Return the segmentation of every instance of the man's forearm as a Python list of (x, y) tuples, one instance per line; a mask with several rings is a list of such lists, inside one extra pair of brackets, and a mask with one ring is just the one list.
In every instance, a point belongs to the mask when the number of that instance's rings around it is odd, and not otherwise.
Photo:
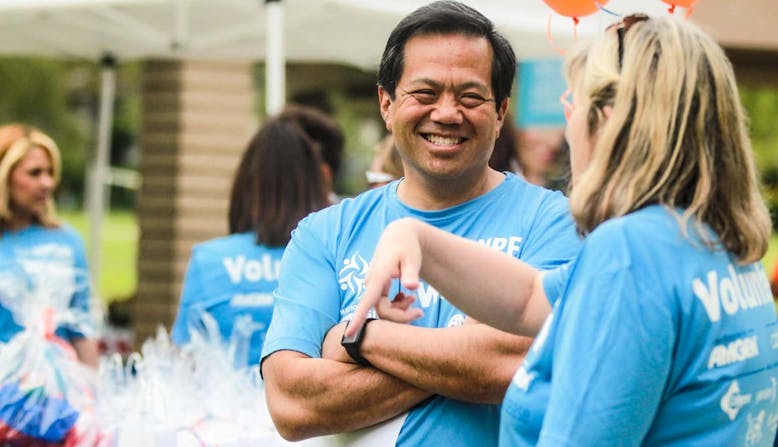
[(481, 403), (500, 403), (513, 375), (519, 366), (532, 342), (531, 338), (512, 335), (481, 324), (471, 324), (450, 328), (423, 328), (379, 320), (371, 323), (367, 328), (361, 352), (375, 367), (419, 388), (455, 399)]
[(323, 359), (314, 359), (293, 351), (279, 351), (268, 357), (262, 364), (268, 407), (276, 427), (281, 435), (288, 440), (297, 440), (323, 435), (353, 431), (385, 421), (410, 409), (428, 397), (430, 393), (414, 387), (403, 381), (375, 369)]

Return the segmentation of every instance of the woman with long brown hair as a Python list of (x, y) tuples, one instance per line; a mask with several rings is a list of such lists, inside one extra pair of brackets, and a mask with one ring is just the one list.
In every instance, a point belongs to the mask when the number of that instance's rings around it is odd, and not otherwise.
[(181, 346), (190, 340), (190, 331), (203, 329), (203, 314), (207, 313), (215, 319), (222, 337), (233, 342), (237, 350), (236, 362), (250, 365), (258, 363), (260, 352), (273, 310), (273, 291), (277, 285), (281, 256), (298, 221), (311, 212), (323, 208), (328, 204), (321, 157), (317, 146), (293, 119), (273, 118), (264, 123), (248, 144), (234, 178), (229, 207), (229, 235), (198, 244), (193, 249), (185, 279), (177, 317), (172, 330), (172, 340)]

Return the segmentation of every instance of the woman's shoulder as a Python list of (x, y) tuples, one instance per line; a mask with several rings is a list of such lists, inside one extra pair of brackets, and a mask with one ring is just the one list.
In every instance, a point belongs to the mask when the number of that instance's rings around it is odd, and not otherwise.
[(395, 193), (397, 181), (391, 183), (381, 187), (365, 191), (353, 197), (345, 198), (338, 203), (329, 206), (323, 209), (311, 213), (301, 221), (299, 226), (310, 226), (314, 228), (323, 228), (328, 225), (346, 225), (356, 219), (360, 219), (380, 206), (384, 205), (396, 199)]
[(562, 191), (551, 189), (530, 183), (523, 178), (511, 173), (506, 173), (506, 180), (503, 182), (505, 194), (509, 194), (514, 198), (518, 197), (521, 201), (525, 208), (530, 207), (532, 203), (539, 212), (545, 213), (554, 210), (559, 213), (569, 213), (569, 201)]
[(81, 235), (74, 227), (67, 223), (61, 222), (58, 227), (49, 229), (53, 232), (61, 236), (62, 240), (67, 243), (83, 251), (84, 249), (84, 241)]
[(681, 225), (679, 212), (660, 205), (651, 205), (626, 215), (611, 219), (599, 225), (586, 239), (584, 243), (585, 248), (615, 262), (620, 259), (623, 264), (630, 265), (662, 263), (675, 264), (686, 257), (699, 255), (699, 248), (704, 246), (697, 242), (695, 225), (688, 224), (685, 232)]
[(602, 223), (591, 233), (590, 238), (598, 239), (621, 235), (631, 240), (655, 240), (671, 233), (676, 235), (680, 230), (679, 221), (672, 211), (662, 205), (651, 205), (625, 215), (610, 219)]
[(66, 242), (72, 244), (79, 245), (83, 245), (83, 238), (75, 228), (66, 222), (61, 222), (55, 226), (47, 226), (36, 224), (31, 225), (20, 232), (18, 236), (32, 240), (39, 240), (43, 242)]
[(253, 232), (242, 232), (214, 238), (199, 243), (193, 246), (192, 250), (193, 256), (204, 256), (240, 254), (252, 254), (263, 251), (272, 251), (272, 248), (257, 243), (257, 235)]

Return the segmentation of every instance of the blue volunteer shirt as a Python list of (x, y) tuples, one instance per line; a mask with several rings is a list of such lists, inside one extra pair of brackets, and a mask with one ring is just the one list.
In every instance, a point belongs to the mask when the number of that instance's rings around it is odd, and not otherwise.
[(573, 262), (570, 262), (552, 270), (544, 272), (543, 281), (543, 286), (546, 297), (552, 306), (552, 308), (556, 300), (560, 298), (568, 279)]
[(568, 283), (509, 388), (502, 409), (500, 446), (772, 446), (778, 419), (778, 324), (767, 278), (760, 263), (741, 265), (724, 250), (711, 250), (686, 238), (674, 216), (662, 206), (652, 206), (602, 224), (585, 240), (580, 254), (570, 269)]
[(90, 316), (90, 291), (87, 265), (83, 243), (80, 237), (73, 228), (63, 223), (59, 228), (48, 228), (35, 224), (17, 231), (3, 231), (0, 237), (0, 294), (7, 294), (0, 298), (0, 342), (7, 342), (24, 329), (20, 315), (13, 315), (12, 310), (2, 304), (12, 294), (29, 299), (39, 296), (49, 304), (62, 303), (63, 308), (70, 308), (73, 312), (70, 321), (59, 326), (55, 334), (68, 340), (92, 335), (95, 329)]
[(236, 360), (246, 359), (247, 366), (258, 364), (265, 335), (272, 316), (273, 300), (272, 292), (277, 286), (283, 247), (268, 247), (256, 244), (256, 235), (252, 231), (215, 239), (196, 245), (193, 249), (185, 278), (177, 316), (171, 332), (172, 340), (180, 346), (190, 341), (190, 329), (204, 330), (202, 316), (206, 312), (217, 321), (220, 334), (224, 340), (233, 342), (237, 350)]
[[(314, 358), (321, 358), (321, 345), (325, 335), (332, 326), (351, 317), (364, 290), (365, 275), (378, 238), (389, 223), (402, 217), (413, 217), (447, 231), (473, 240), (521, 259), (541, 269), (550, 269), (572, 260), (580, 246), (569, 212), (567, 201), (562, 194), (531, 185), (512, 174), (507, 174), (506, 179), (497, 187), (483, 196), (445, 210), (423, 211), (406, 206), (397, 197), (398, 182), (370, 191), (314, 214), (303, 220), (295, 231), (283, 259), (273, 319), (263, 350), (263, 358), (278, 350), (293, 350)], [(404, 423), (397, 442), (399, 446), (455, 446), (497, 445), (499, 406), (468, 403), (437, 395), (412, 409)], [(415, 304), (424, 310), (424, 318), (411, 323), (422, 327), (441, 328), (462, 324), (466, 317), (428, 284), (420, 283)]]

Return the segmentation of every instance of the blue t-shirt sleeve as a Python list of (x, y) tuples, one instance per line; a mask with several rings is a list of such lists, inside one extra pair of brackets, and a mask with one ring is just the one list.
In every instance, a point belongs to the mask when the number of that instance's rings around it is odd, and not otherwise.
[(549, 302), (553, 308), (554, 303), (560, 298), (567, 283), (569, 277), (571, 265), (572, 265), (574, 261), (570, 261), (570, 262), (548, 271), (544, 272), (543, 280), (543, 285), (544, 291)]
[(647, 432), (660, 402), (665, 383), (670, 371), (675, 335), (672, 306), (658, 298), (664, 295), (656, 290), (659, 285), (649, 283), (639, 272), (644, 271), (630, 259), (626, 241), (622, 233), (611, 234), (603, 238), (590, 238), (572, 272), (556, 325), (556, 333), (553, 339), (553, 369), (550, 397), (540, 436), (539, 446), (575, 445), (586, 446), (638, 446)]
[(574, 224), (569, 208), (567, 199), (559, 192), (548, 194), (539, 206), (540, 210), (530, 230), (531, 237), (524, 241), (520, 257), (523, 261), (542, 270), (549, 270), (568, 263), (578, 254), (581, 244), (580, 239), (576, 233)]
[(197, 248), (193, 249), (182, 287), (182, 293), (180, 299), (177, 315), (171, 330), (171, 338), (174, 343), (180, 346), (188, 343), (190, 339), (189, 328), (192, 323), (189, 320), (195, 304), (204, 300), (204, 288), (202, 285), (201, 273), (198, 261), (198, 253)]
[(273, 315), (262, 350), (262, 359), (278, 350), (293, 350), (315, 358), (321, 357), (321, 344), (328, 330), (340, 321), (340, 291), (333, 257), (334, 249), (320, 238), (329, 235), (336, 238), (338, 234), (337, 228), (330, 227), (320, 214), (314, 214), (301, 222), (297, 229), (293, 231), (292, 238), (283, 255), (278, 288), (275, 292)]

